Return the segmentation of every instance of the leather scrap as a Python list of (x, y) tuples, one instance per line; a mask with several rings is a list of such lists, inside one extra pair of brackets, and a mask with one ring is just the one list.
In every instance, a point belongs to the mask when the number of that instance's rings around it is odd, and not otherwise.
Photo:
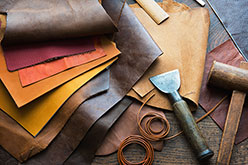
[[(122, 141), (129, 136), (134, 135), (141, 135), (138, 128), (136, 116), (141, 105), (139, 102), (135, 101), (132, 104), (123, 114), (113, 126), (109, 131), (107, 135), (101, 145), (98, 149), (96, 153), (96, 155), (101, 156), (108, 155), (113, 153), (117, 151)], [(164, 113), (162, 111), (149, 106), (144, 106), (141, 112), (140, 116), (143, 116), (144, 114), (151, 113), (157, 113), (165, 117)], [(164, 145), (163, 141), (158, 141), (160, 142), (152, 142), (152, 145), (155, 150), (160, 151), (163, 149), (163, 145)], [(153, 123), (157, 125), (153, 126), (159, 128), (161, 127), (161, 123)]]
[(158, 25), (147, 15), (143, 9), (139, 8), (133, 8), (134, 13), (145, 27), (162, 50), (165, 53), (157, 59), (141, 79), (134, 85), (132, 89), (127, 95), (133, 97), (142, 102), (155, 93), (154, 98), (148, 102), (148, 105), (168, 110), (172, 110), (172, 108), (167, 97), (156, 89), (149, 80), (150, 77), (175, 69), (180, 69), (181, 85), (179, 92), (188, 102), (191, 106), (191, 110), (195, 110), (197, 108), (204, 68), (205, 57), (207, 45), (208, 35), (210, 20), (208, 10), (203, 8), (190, 9), (186, 6), (172, 1), (169, 1), (160, 5), (166, 10), (170, 11), (170, 18), (164, 22)]
[(41, 43), (32, 43), (28, 44), (28, 47), (24, 45), (20, 44), (19, 45), (3, 46), (4, 55), (7, 67), (9, 71), (13, 71), (45, 62), (50, 60), (54, 60), (54, 59), (72, 55), (80, 54), (95, 50), (93, 38), (81, 38), (79, 39), (64, 40), (54, 41), (49, 41)]
[(68, 165), (81, 163), (82, 164), (91, 164), (94, 158), (95, 153), (100, 145), (101, 145), (107, 133), (110, 128), (119, 118), (131, 104), (132, 100), (128, 97), (124, 97), (123, 99), (112, 108), (98, 120), (97, 120), (87, 133), (84, 138), (80, 143), (77, 148), (72, 154), (66, 161), (64, 164), (68, 164)]
[(99, 3), (98, 0), (52, 0), (38, 0), (34, 1), (26, 0), (0, 0), (0, 12), (4, 12), (7, 13), (8, 21), (5, 35), (4, 40), (4, 44), (16, 44), (28, 42), (33, 42), (54, 40), (70, 38), (75, 38), (93, 35), (105, 34), (112, 33), (117, 30), (111, 19), (103, 8)]
[(19, 70), (18, 71), (19, 76), (22, 86), (26, 86), (34, 83), (59, 73), (67, 69), (69, 69), (98, 59), (102, 57), (106, 56), (106, 54), (102, 48), (100, 40), (95, 40), (95, 46), (96, 50), (82, 54), (73, 56), (66, 57), (45, 63), (40, 64), (26, 68)]
[(104, 57), (94, 61), (73, 68), (60, 73), (31, 85), (24, 88), (22, 86), (20, 83), (19, 79), (18, 72), (9, 72), (6, 67), (5, 61), (2, 52), (0, 55), (0, 76), (2, 81), (18, 107), (21, 107), (27, 104), (50, 91), (55, 88), (91, 69), (102, 64), (115, 57), (121, 52), (116, 48), (114, 43), (104, 37), (101, 37), (102, 46), (104, 50), (107, 55)]
[[(66, 123), (69, 118), (76, 109), (82, 103), (86, 100), (96, 95), (107, 91), (109, 87), (109, 71), (107, 70), (101, 73), (95, 77), (90, 81), (83, 86), (67, 100), (63, 106), (59, 110), (39, 134), (35, 138), (26, 131), (23, 128), (7, 115), (0, 110), (0, 120), (1, 118), (0, 127), (0, 146), (4, 147), (9, 153), (19, 161), (22, 162), (35, 155), (45, 149), (52, 141), (61, 130)], [(8, 137), (12, 137), (11, 139)]]
[(6, 164), (17, 165), (18, 163), (18, 161), (7, 152), (0, 146), (0, 164)]
[[(44, 164), (62, 164), (71, 154), (76, 148), (94, 123), (103, 115), (122, 99), (135, 83), (143, 74), (155, 59), (162, 53), (150, 36), (143, 27), (127, 5), (125, 5), (118, 26), (119, 31), (115, 35), (115, 41), (118, 48), (122, 53), (119, 57), (118, 61), (110, 67), (110, 89), (105, 93), (90, 99), (86, 101), (76, 110), (60, 133), (47, 148), (39, 154), (28, 160), (26, 164), (33, 164), (37, 163)], [(121, 1), (104, 0), (103, 5), (105, 9), (114, 21), (118, 20), (119, 13), (122, 5)], [(133, 59), (140, 59), (139, 64)]]
[[(231, 40), (228, 40), (222, 44), (214, 49), (209, 53), (207, 54), (203, 79), (200, 98), (199, 102), (202, 107), (207, 111), (223, 98), (224, 96), (229, 95), (229, 99), (225, 99), (225, 101), (210, 115), (211, 117), (222, 130), (224, 127), (226, 117), (228, 109), (230, 102), (231, 91), (223, 90), (223, 89), (210, 86), (207, 86), (207, 76), (213, 61), (216, 60), (216, 61), (239, 67), (241, 61), (244, 61), (244, 59), (235, 46)], [(238, 130), (236, 135), (235, 144), (237, 144), (241, 142), (246, 139), (247, 139), (248, 135), (247, 127), (248, 123), (248, 105), (246, 100), (245, 102)]]
[(248, 35), (248, 16), (247, 11), (248, 1), (246, 0), (231, 1), (231, 0), (225, 1), (227, 0), (217, 0), (219, 1), (211, 0), (207, 0), (217, 13), (222, 23), (227, 30), (227, 31), (231, 36), (234, 40), (244, 56), (248, 59), (248, 39), (247, 41)]

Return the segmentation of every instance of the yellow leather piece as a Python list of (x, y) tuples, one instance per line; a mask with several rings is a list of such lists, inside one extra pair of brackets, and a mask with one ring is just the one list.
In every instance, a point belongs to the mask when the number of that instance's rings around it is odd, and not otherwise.
[[(17, 108), (15, 103), (2, 83), (0, 83), (0, 108), (15, 120), (31, 134), (35, 137), (53, 116), (56, 112), (69, 97), (77, 90), (88, 81), (100, 72), (117, 60), (117, 57), (87, 72), (75, 78), (70, 81), (46, 94), (32, 102), (26, 105), (21, 108)], [(24, 94), (29, 95), (29, 92)]]

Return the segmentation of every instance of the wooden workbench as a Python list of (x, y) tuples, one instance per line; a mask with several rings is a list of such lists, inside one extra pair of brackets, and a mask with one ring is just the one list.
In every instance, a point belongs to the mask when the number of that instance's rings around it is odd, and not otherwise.
[[(200, 164), (196, 159), (196, 158), (184, 136), (185, 135), (180, 135), (180, 136), (170, 141), (166, 141), (162, 152), (155, 152), (155, 158), (153, 164), (182, 164), (186, 165), (193, 164)], [(210, 117), (208, 117), (202, 121), (198, 124), (203, 134), (206, 138), (211, 149), (214, 151), (215, 155), (209, 161), (201, 164), (216, 164), (216, 161), (222, 134), (221, 130), (214, 122)], [(221, 24), (207, 3), (205, 7), (209, 9), (211, 22), (209, 35), (207, 52), (211, 51), (214, 48), (221, 44), (225, 41), (230, 38)], [(248, 164), (248, 140), (246, 140), (241, 143), (234, 146), (233, 152), (231, 160), (231, 164)], [(124, 153), (126, 158), (131, 161), (137, 162), (143, 159), (144, 155), (144, 150), (140, 147), (136, 145), (131, 145)], [(108, 156), (102, 157), (95, 157), (93, 164), (117, 164), (117, 154), (115, 153)], [(173, 113), (169, 112), (165, 112), (166, 116), (170, 122), (171, 126), (171, 130), (169, 135), (172, 135), (179, 131), (179, 126), (177, 121)], [(176, 0), (176, 1), (184, 3), (188, 5), (193, 8), (200, 7), (194, 0)], [(206, 113), (203, 109), (199, 108), (194, 114), (195, 117), (198, 118)], [(133, 1), (129, 0), (128, 3), (133, 3)]]

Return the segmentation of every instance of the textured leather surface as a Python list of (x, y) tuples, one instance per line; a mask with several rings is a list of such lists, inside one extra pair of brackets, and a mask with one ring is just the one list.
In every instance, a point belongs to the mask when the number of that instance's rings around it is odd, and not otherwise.
[(0, 11), (7, 12), (7, 26), (5, 36), (3, 41), (5, 44), (14, 43), (18, 43), (48, 40), (55, 39), (61, 39), (78, 37), (101, 34), (112, 33), (117, 30), (110, 18), (102, 7), (97, 0), (38, 0), (34, 1), (26, 0), (0, 0)]
[(248, 35), (248, 16), (247, 11), (248, 1), (246, 0), (208, 0), (213, 7), (216, 11), (225, 26), (230, 33), (241, 50), (248, 60), (248, 39), (247, 41)]
[[(87, 83), (82, 87), (73, 95), (69, 98), (56, 114), (49, 122), (39, 135), (35, 138), (26, 131), (23, 128), (7, 115), (4, 112), (0, 111), (0, 120), (1, 118), (0, 127), (0, 145), (2, 146), (17, 159), (21, 162), (26, 160), (36, 154), (43, 150), (47, 147), (60, 131), (63, 127), (69, 118), (79, 105), (87, 99), (103, 92), (107, 91), (109, 87), (109, 71), (107, 70), (97, 76)], [(5, 159), (0, 159), (1, 160)]]
[[(223, 90), (223, 89), (216, 87), (211, 86), (207, 86), (207, 77), (211, 66), (213, 61), (216, 60), (216, 61), (239, 67), (241, 61), (244, 61), (244, 59), (236, 48), (231, 40), (229, 40), (224, 43), (213, 50), (207, 55), (204, 74), (203, 81), (200, 98), (199, 102), (202, 107), (207, 111), (208, 111), (216, 105), (224, 96), (229, 94), (229, 99), (225, 99), (225, 101), (210, 115), (212, 118), (218, 125), (222, 130), (224, 127), (226, 117), (228, 108), (230, 103), (230, 98), (232, 91)], [(248, 102), (246, 101), (244, 105), (242, 114), (237, 134), (236, 135), (235, 144), (239, 143), (244, 140), (247, 139), (248, 135)]]

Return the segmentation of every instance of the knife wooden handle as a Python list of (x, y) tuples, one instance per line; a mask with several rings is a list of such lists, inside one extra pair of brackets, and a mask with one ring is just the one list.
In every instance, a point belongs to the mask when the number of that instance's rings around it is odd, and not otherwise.
[(177, 100), (173, 105), (174, 111), (176, 116), (179, 121), (182, 128), (187, 138), (195, 152), (197, 156), (198, 160), (202, 161), (210, 158), (214, 155), (213, 151), (209, 149), (209, 148), (198, 127), (191, 113), (187, 104), (184, 100), (180, 99), (181, 100)]

